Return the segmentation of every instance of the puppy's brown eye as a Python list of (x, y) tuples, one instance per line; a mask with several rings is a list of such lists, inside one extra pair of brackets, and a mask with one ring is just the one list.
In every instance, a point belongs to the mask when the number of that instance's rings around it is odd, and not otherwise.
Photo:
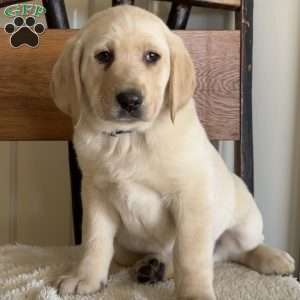
[(144, 57), (144, 61), (148, 64), (153, 64), (157, 62), (160, 58), (160, 55), (158, 53), (151, 51), (149, 51), (145, 53)]
[(107, 51), (102, 51), (95, 55), (96, 60), (101, 64), (108, 64), (112, 63), (112, 62), (114, 58), (113, 52), (109, 51), (105, 50)]

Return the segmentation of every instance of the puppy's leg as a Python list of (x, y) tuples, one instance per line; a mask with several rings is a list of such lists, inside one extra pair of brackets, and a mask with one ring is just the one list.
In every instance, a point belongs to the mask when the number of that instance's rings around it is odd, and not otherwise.
[(260, 273), (269, 275), (273, 274), (280, 275), (285, 275), (293, 273), (295, 269), (295, 261), (287, 252), (264, 245), (259, 245), (254, 249), (250, 251), (242, 253), (236, 261), (249, 267), (255, 270)]
[(260, 213), (255, 207), (248, 216), (242, 223), (227, 231), (223, 235), (217, 243), (215, 257), (216, 255), (216, 260), (223, 260), (225, 259), (237, 262), (246, 266), (262, 274), (276, 274), (281, 275), (293, 273), (295, 266), (294, 259), (286, 252), (276, 249), (261, 244), (263, 240), (262, 227), (262, 221)]
[(109, 268), (113, 254), (113, 242), (118, 223), (118, 218), (113, 209), (100, 199), (106, 196), (105, 193), (100, 194), (94, 187), (83, 180), (82, 187), (83, 209), (83, 238), (84, 254), (79, 264), (71, 274), (64, 276), (60, 279), (58, 284), (59, 292), (62, 294), (76, 293), (83, 294), (94, 292), (100, 289), (106, 285)]
[(214, 195), (207, 190), (208, 185), (202, 182), (203, 190), (195, 188), (191, 188), (188, 194), (181, 193), (180, 197), (174, 203), (172, 208), (176, 227), (176, 238), (174, 248), (174, 271), (176, 291), (178, 300), (215, 300), (215, 296), (213, 286), (213, 253), (214, 245), (211, 203), (208, 195)]

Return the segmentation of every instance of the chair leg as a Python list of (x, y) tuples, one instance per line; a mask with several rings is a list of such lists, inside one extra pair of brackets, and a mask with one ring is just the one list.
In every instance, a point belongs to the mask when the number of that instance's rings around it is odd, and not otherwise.
[(71, 189), (72, 203), (73, 223), (74, 235), (75, 245), (81, 244), (82, 238), (82, 212), (81, 189), (81, 183), (82, 175), (77, 161), (76, 154), (73, 143), (69, 141), (68, 144), (69, 163), (70, 175)]
[(170, 29), (185, 29), (190, 15), (191, 9), (191, 5), (185, 2), (188, 2), (186, 1), (179, 1), (177, 0), (172, 2), (172, 4), (170, 12), (168, 17), (167, 24)]
[(134, 5), (134, 0), (112, 0), (112, 6), (115, 6), (123, 4), (127, 4)]
[(243, 22), (240, 21), (241, 31), (241, 135), (240, 142), (236, 143), (236, 168), (238, 173), (246, 183), (251, 193), (254, 193), (254, 189), (253, 144), (252, 107), (252, 58), (253, 24), (253, 0), (242, 0), (241, 13), (240, 18)]
[(61, 28), (59, 29), (65, 28), (69, 28), (69, 24), (66, 11), (64, 0), (43, 0), (43, 5), (46, 9), (46, 15), (45, 15), (48, 27), (49, 28)]
[(241, 12), (240, 10), (236, 10), (234, 14), (235, 18), (235, 28), (236, 30), (240, 30), (241, 26)]
[(10, 5), (17, 4), (24, 2), (27, 2), (31, 0), (0, 0), (0, 8), (6, 7)]
[[(234, 167), (235, 173), (239, 176), (241, 176), (241, 166), (240, 147), (240, 141), (235, 141), (234, 144)], [(240, 30), (241, 24), (241, 14), (239, 9), (237, 12), (236, 10), (234, 14), (235, 20), (235, 28), (236, 30)]]

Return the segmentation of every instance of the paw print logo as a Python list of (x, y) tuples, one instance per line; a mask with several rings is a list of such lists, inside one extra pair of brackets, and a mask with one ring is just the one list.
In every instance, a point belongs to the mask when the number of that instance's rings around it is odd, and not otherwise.
[(24, 20), (22, 16), (18, 16), (14, 18), (13, 23), (7, 23), (4, 29), (6, 33), (11, 34), (10, 41), (12, 47), (17, 48), (23, 45), (26, 45), (33, 48), (37, 47), (39, 43), (39, 35), (45, 31), (45, 26), (41, 23), (36, 24), (35, 17), (29, 16)]

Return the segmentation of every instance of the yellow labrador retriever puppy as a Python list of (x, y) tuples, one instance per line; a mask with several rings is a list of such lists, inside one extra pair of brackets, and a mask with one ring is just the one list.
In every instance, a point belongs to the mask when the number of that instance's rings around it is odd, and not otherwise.
[(263, 245), (263, 225), (261, 215), (251, 195), (242, 181), (228, 170), (221, 158), (209, 141), (203, 127), (198, 120), (192, 98), (195, 86), (195, 75), (192, 61), (180, 38), (170, 31), (159, 18), (144, 10), (129, 6), (121, 6), (108, 9), (95, 15), (67, 44), (53, 71), (51, 89), (55, 102), (60, 109), (72, 117), (74, 125), (74, 142), (83, 176), (82, 184), (84, 253), (79, 265), (71, 273), (59, 279), (59, 289), (61, 294), (72, 293), (84, 294), (96, 291), (105, 286), (112, 260), (123, 266), (131, 266), (136, 280), (143, 283), (151, 283), (175, 276), (177, 299), (210, 300), (216, 299), (213, 287), (213, 260), (232, 260), (265, 274), (285, 274), (294, 271), (294, 261), (287, 253)]

